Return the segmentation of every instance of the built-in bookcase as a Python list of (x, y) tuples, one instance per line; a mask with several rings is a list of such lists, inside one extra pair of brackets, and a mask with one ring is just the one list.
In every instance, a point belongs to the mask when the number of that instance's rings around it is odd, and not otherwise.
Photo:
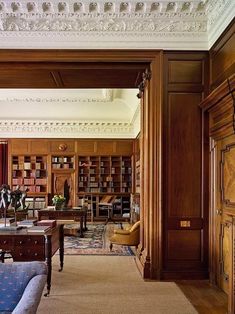
[(73, 169), (74, 167), (74, 157), (72, 156), (52, 156), (51, 162), (52, 168), (53, 169)]
[(12, 156), (12, 189), (15, 190), (17, 185), (24, 186), (24, 189), (28, 188), (29, 192), (34, 193), (39, 193), (43, 192), (43, 193), (47, 192), (47, 156), (42, 156), (36, 155), (26, 156), (20, 155), (22, 156)]
[(131, 193), (132, 183), (132, 177), (131, 156), (79, 156), (78, 167), (78, 192), (91, 193)]

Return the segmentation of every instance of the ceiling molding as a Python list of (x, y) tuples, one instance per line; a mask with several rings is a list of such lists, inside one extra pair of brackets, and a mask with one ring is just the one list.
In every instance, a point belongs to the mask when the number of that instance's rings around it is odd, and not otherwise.
[(87, 0), (81, 2), (52, 0), (48, 1), (10, 1), (0, 1), (0, 34), (1, 48), (92, 48), (136, 48), (140, 47), (145, 48), (172, 49), (208, 49), (208, 36), (212, 39), (217, 35), (210, 35), (209, 30), (214, 34), (215, 25), (226, 19), (224, 13), (229, 8), (234, 10), (234, 0), (184, 0), (168, 1), (164, 0), (154, 1), (145, 0), (141, 1), (132, 0), (128, 1), (118, 0), (106, 2), (100, 0), (91, 2)]
[(67, 120), (63, 121), (37, 120), (0, 120), (0, 132), (2, 138), (28, 138), (32, 137), (37, 138), (94, 138), (94, 133), (96, 138), (135, 138), (134, 128), (132, 123), (112, 122), (103, 122), (83, 121)]
[[(56, 97), (47, 97), (39, 96), (38, 92), (37, 91), (38, 96), (23, 97), (25, 96), (18, 97), (14, 96), (8, 96), (13, 94), (15, 90), (10, 89), (12, 90), (4, 90), (5, 94), (3, 97), (3, 93), (1, 90), (0, 97), (0, 104), (3, 103), (58, 103), (78, 103), (82, 102), (87, 103), (93, 102), (92, 103), (100, 102), (105, 103), (114, 101), (113, 96), (113, 90), (111, 89), (102, 89), (102, 93), (101, 96), (97, 94), (96, 96), (92, 96), (91, 92), (86, 93), (86, 96), (83, 95), (83, 96), (78, 93), (76, 97), (71, 96), (69, 97), (60, 96)], [(58, 90), (56, 90), (52, 92), (55, 94), (58, 94)], [(29, 91), (27, 91), (27, 94), (29, 94)], [(64, 90), (60, 90), (60, 92), (63, 91)]]

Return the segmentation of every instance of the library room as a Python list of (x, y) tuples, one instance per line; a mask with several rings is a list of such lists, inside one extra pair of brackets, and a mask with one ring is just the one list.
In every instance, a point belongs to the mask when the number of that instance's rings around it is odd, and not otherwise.
[(184, 314), (235, 313), (234, 245), (235, 231), (235, 134), (234, 17), (235, 1), (206, 0), (143, 2), (80, 2), (52, 0), (48, 2), (23, 0), (18, 2), (2, 0), (0, 4), (0, 273), (0, 312), (20, 314), (30, 313), (101, 314)]

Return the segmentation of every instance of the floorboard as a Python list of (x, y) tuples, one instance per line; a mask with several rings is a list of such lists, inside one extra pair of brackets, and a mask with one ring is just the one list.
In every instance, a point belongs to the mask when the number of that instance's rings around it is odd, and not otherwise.
[(199, 313), (200, 314), (223, 314), (227, 313), (227, 296), (224, 292), (217, 288), (210, 285), (208, 281), (203, 280), (199, 281), (195, 280), (193, 281), (176, 281), (177, 285), (179, 286), (186, 296), (194, 306)]

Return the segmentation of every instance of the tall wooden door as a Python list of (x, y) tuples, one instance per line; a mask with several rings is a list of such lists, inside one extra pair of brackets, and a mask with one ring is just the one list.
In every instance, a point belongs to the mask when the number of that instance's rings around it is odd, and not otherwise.
[(52, 175), (52, 195), (59, 194), (63, 195), (66, 199), (66, 206), (71, 207), (75, 206), (74, 201), (74, 173), (65, 171), (62, 172), (60, 171), (56, 172), (55, 171)]
[(232, 262), (231, 248), (232, 238), (232, 217), (226, 214), (226, 209), (235, 209), (235, 135), (234, 135), (217, 142), (216, 148), (215, 173), (216, 174), (215, 181), (215, 204), (214, 208), (215, 212), (216, 240), (217, 245), (216, 249), (217, 253), (217, 282), (219, 287), (227, 293), (229, 290), (229, 281), (231, 276)]

